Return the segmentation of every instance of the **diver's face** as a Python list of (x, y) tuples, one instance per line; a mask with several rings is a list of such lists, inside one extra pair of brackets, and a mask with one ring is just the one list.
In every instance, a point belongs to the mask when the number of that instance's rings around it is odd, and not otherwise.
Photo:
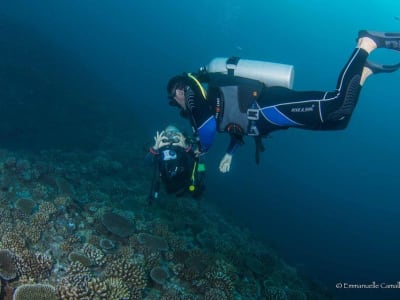
[(184, 90), (182, 89), (176, 89), (175, 92), (175, 96), (173, 97), (180, 107), (184, 110), (186, 110), (186, 106), (185, 99)]

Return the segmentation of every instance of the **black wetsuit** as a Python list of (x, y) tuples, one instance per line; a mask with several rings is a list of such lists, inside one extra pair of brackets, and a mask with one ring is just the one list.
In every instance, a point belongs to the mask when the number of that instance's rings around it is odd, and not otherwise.
[[(182, 196), (189, 193), (193, 198), (200, 198), (205, 188), (204, 184), (205, 174), (204, 170), (200, 172), (198, 167), (199, 163), (199, 159), (195, 155), (192, 147), (184, 148), (172, 145), (167, 145), (156, 151), (150, 148), (150, 152), (154, 158), (155, 167), (158, 169), (159, 176), (153, 180), (161, 179), (167, 193), (170, 194), (175, 194), (178, 196)], [(153, 187), (152, 185), (151, 196), (158, 194), (159, 184), (155, 181)]]
[[(213, 79), (213, 74), (204, 74), (197, 76), (200, 82), (208, 85), (206, 100), (201, 93), (201, 89), (195, 81), (189, 79), (185, 92), (187, 110), (193, 125), (199, 136), (202, 151), (206, 152), (211, 145), (216, 132), (230, 131), (233, 127), (235, 129), (234, 136), (236, 141), (239, 134), (247, 135), (266, 136), (273, 131), (293, 127), (314, 130), (337, 130), (346, 128), (357, 102), (361, 88), (360, 81), (362, 71), (368, 56), (367, 52), (360, 48), (356, 48), (339, 76), (336, 89), (332, 91), (297, 91), (283, 87), (274, 86), (268, 87), (255, 80), (243, 79), (224, 74), (225, 79), (221, 81), (221, 74), (218, 80)], [(233, 141), (226, 152), (233, 153), (238, 143)], [(249, 120), (248, 108), (252, 110), (253, 118)]]

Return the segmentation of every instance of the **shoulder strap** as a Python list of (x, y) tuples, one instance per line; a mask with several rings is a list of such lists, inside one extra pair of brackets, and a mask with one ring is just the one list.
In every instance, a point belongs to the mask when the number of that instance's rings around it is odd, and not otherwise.
[(187, 73), (188, 77), (192, 79), (196, 84), (200, 90), (202, 94), (204, 100), (205, 99), (206, 101), (207, 97), (206, 92), (204, 88), (197, 78), (192, 74), (191, 73)]
[(231, 76), (233, 76), (240, 58), (238, 57), (232, 56), (234, 57), (231, 57), (226, 60), (226, 64), (227, 74)]

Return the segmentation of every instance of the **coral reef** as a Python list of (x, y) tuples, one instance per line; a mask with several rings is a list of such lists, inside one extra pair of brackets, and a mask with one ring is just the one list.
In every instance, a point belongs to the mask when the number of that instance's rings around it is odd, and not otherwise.
[(46, 150), (37, 154), (0, 151), (0, 259), (1, 290), (6, 299), (51, 299), (66, 300), (97, 299), (101, 300), (142, 299), (182, 300), (285, 299), (331, 299), (325, 288), (300, 276), (296, 270), (285, 263), (266, 243), (255, 240), (250, 232), (227, 220), (206, 200), (201, 203), (191, 198), (169, 196), (161, 192), (160, 200), (150, 206), (146, 199), (151, 180), (151, 171), (135, 165), (132, 161), (142, 160), (143, 153), (139, 146), (130, 144), (121, 155), (114, 156), (101, 150), (90, 153), (75, 152), (69, 153), (58, 150)]

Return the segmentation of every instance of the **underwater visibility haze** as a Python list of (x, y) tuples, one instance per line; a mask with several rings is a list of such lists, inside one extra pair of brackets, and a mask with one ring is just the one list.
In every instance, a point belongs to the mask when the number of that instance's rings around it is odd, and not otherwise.
[[(396, 1), (315, 1), (206, 0), (198, 2), (173, 0), (153, 2), (122, 1), (38, 1), (17, 0), (0, 2), (0, 299), (23, 299), (28, 294), (47, 299), (206, 299), (400, 299), (399, 181), (400, 149), (397, 118), (400, 107), (398, 88), (400, 73), (380, 74), (368, 78), (348, 127), (342, 131), (323, 132), (292, 129), (272, 133), (264, 142), (266, 149), (258, 166), (254, 158), (254, 143), (249, 137), (236, 153), (229, 174), (217, 171), (229, 138), (221, 133), (206, 157), (206, 190), (201, 200), (168, 195), (161, 191), (159, 199), (150, 206), (147, 200), (153, 173), (145, 158), (156, 131), (172, 123), (190, 133), (191, 127), (168, 103), (165, 87), (170, 77), (183, 72), (194, 72), (214, 58), (234, 56), (293, 65), (295, 69), (294, 88), (298, 90), (333, 90), (339, 73), (353, 49), (359, 29), (400, 32), (400, 3)], [(382, 50), (374, 53), (373, 60), (387, 64), (399, 63), (400, 52)]]

